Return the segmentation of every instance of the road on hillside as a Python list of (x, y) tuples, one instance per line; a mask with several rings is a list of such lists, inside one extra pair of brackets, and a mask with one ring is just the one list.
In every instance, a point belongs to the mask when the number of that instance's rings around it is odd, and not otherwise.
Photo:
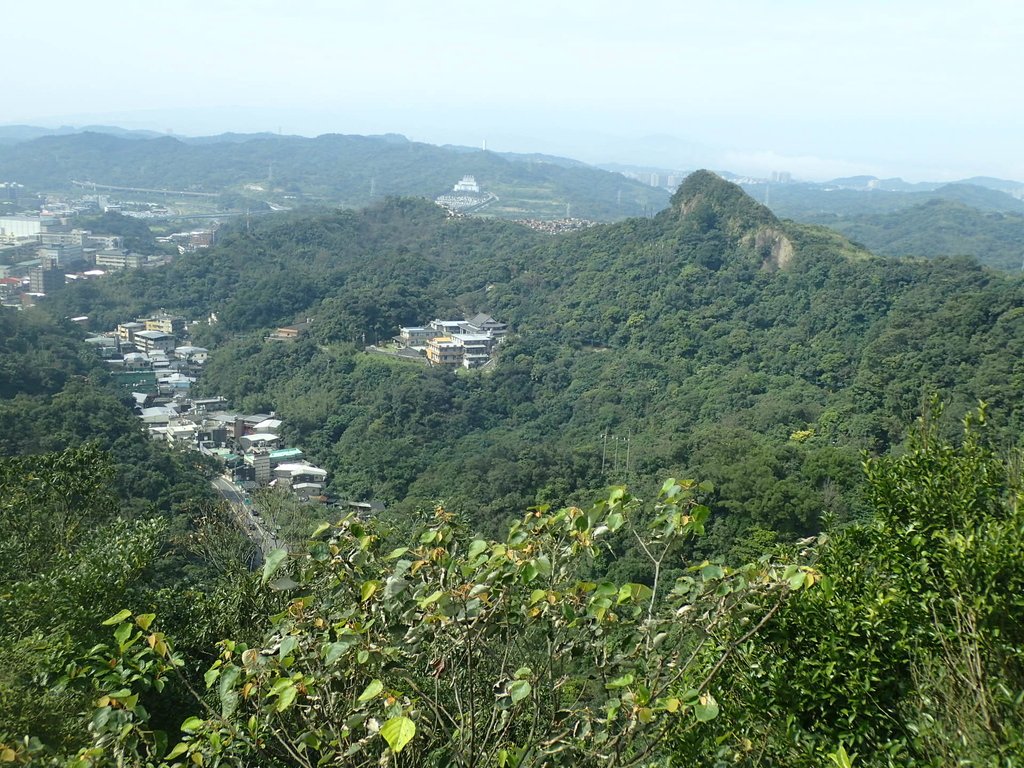
[(245, 491), (237, 485), (223, 477), (217, 477), (212, 480), (212, 485), (217, 491), (230, 505), (240, 528), (258, 548), (264, 558), (271, 550), (284, 547), (283, 542), (278, 539), (275, 532), (266, 527), (248, 502), (249, 498)]

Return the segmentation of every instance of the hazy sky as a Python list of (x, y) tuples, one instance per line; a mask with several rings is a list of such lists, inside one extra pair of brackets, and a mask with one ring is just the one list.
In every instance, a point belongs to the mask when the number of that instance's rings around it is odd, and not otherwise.
[(3, 10), (6, 68), (0, 123), (62, 124), (109, 123), (189, 134), (268, 130), (302, 134), (398, 132), (421, 141), (478, 145), (501, 151), (544, 151), (596, 162), (636, 163), (683, 169), (704, 166), (744, 173), (787, 170), (804, 179), (859, 173), (941, 180), (981, 174), (1024, 179), (1024, 154), (1018, 149), (1024, 132), (1024, 3), (1019, 0), (802, 0), (545, 1), (304, 0), (177, 0), (171, 3), (58, 0), (37, 4), (8, 1)]

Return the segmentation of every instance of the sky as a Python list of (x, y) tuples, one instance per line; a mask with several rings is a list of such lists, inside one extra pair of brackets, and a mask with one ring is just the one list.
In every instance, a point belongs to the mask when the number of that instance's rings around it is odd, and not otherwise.
[(1019, 148), (1024, 129), (1024, 4), (1018, 0), (631, 0), (517, 0), (513, 3), (405, 0), (177, 0), (173, 3), (53, 0), (45, 4), (4, 3), (6, 69), (0, 124), (65, 125), (108, 124), (193, 135), (264, 131), (306, 135), (402, 133), (414, 140), (563, 155), (594, 163), (618, 163), (684, 170), (705, 167), (758, 176), (781, 170), (810, 181), (859, 174), (941, 181), (980, 175), (1024, 180), (1024, 155)]

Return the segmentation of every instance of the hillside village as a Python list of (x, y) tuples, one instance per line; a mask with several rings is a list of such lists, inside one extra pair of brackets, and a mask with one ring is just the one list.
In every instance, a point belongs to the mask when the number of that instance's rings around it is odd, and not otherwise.
[(492, 363), (496, 349), (508, 333), (508, 326), (483, 313), (479, 313), (470, 318), (462, 320), (449, 320), (435, 319), (425, 326), (401, 327), (394, 341), (400, 348), (425, 357), (429, 364), (448, 367), (481, 368)]
[[(299, 500), (324, 504), (338, 504), (364, 512), (379, 510), (383, 506), (373, 501), (336, 500), (328, 492), (328, 472), (309, 461), (301, 448), (291, 444), (282, 436), (283, 421), (274, 413), (244, 413), (233, 409), (225, 398), (218, 396), (195, 398), (191, 393), (209, 356), (209, 350), (188, 343), (188, 324), (183, 317), (162, 311), (117, 325), (112, 331), (87, 338), (84, 343), (94, 348), (104, 360), (114, 381), (132, 393), (138, 417), (154, 439), (164, 441), (181, 450), (195, 450), (216, 460), (223, 469), (223, 478), (242, 492), (272, 487), (287, 492)], [(482, 312), (461, 320), (436, 319), (424, 326), (402, 327), (393, 340), (403, 357), (417, 359), (435, 367), (474, 369), (493, 365), (495, 352), (508, 333), (508, 325)], [(311, 321), (307, 320), (275, 329), (264, 337), (267, 343), (294, 342), (306, 335)]]
[(219, 461), (224, 469), (224, 476), (241, 488), (275, 487), (289, 491), (300, 499), (327, 503), (331, 500), (325, 493), (328, 472), (305, 460), (302, 449), (286, 445), (280, 433), (283, 422), (272, 414), (248, 414), (230, 410), (228, 401), (221, 397), (193, 398), (190, 391), (207, 359), (208, 349), (181, 343), (187, 333), (185, 318), (162, 312), (155, 315), (120, 324), (113, 332), (85, 339), (105, 360), (115, 381), (133, 393), (138, 416), (154, 439), (164, 440), (178, 448), (196, 450)]

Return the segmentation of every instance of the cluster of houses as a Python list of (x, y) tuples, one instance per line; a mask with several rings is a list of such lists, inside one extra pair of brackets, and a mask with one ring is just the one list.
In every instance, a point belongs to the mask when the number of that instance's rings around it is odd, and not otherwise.
[[(74, 226), (72, 216), (32, 215), (0, 215), (0, 304), (20, 308), (33, 306), (37, 301), (68, 283), (100, 277), (111, 271), (159, 266), (168, 263), (170, 257), (166, 255), (148, 255), (131, 252), (125, 248), (123, 238), (115, 235), (97, 234)], [(176, 245), (179, 254), (213, 246), (217, 232), (213, 228), (172, 234), (157, 241)], [(5, 188), (0, 184), (0, 199)]]
[(189, 392), (207, 358), (208, 350), (183, 343), (187, 335), (185, 318), (160, 311), (155, 315), (120, 324), (113, 332), (85, 340), (104, 357), (113, 378), (133, 394), (138, 416), (154, 439), (163, 440), (179, 448), (195, 450), (218, 459), (233, 481), (245, 488), (264, 487), (283, 487), (302, 499), (324, 502), (327, 472), (305, 460), (302, 449), (287, 446), (281, 436), (282, 421), (273, 414), (245, 414), (229, 410), (227, 401), (220, 397), (193, 399)]
[(479, 368), (488, 365), (493, 359), (495, 350), (507, 334), (507, 324), (497, 321), (489, 315), (480, 313), (470, 318), (462, 320), (449, 320), (435, 319), (425, 326), (402, 327), (398, 336), (393, 340), (402, 347), (413, 350), (425, 356), (428, 362), (433, 365), (451, 367)]
[(155, 315), (118, 325), (114, 331), (89, 338), (85, 341), (97, 351), (107, 364), (115, 381), (134, 392), (150, 395), (170, 395), (187, 393), (196, 380), (196, 376), (206, 362), (208, 349), (183, 343), (187, 325), (183, 317), (161, 312)]
[(187, 399), (137, 408), (140, 418), (155, 438), (164, 439), (177, 447), (194, 449), (219, 460), (233, 481), (244, 488), (273, 487), (285, 489), (304, 500), (327, 502), (324, 492), (328, 472), (306, 461), (302, 449), (287, 446), (280, 434), (283, 422), (272, 414), (245, 414), (225, 409), (228, 403), (220, 397), (204, 399)]

